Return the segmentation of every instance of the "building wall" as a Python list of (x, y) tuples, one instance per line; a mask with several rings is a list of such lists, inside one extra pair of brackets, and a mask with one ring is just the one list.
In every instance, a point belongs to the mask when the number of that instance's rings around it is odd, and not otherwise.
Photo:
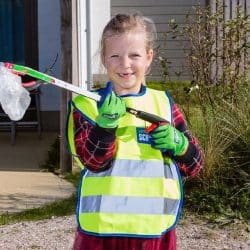
[[(53, 75), (55, 77), (60, 78), (60, 55), (61, 51), (60, 44), (60, 0), (38, 0), (38, 30), (39, 64), (39, 71), (44, 72), (47, 68), (51, 66), (55, 60), (55, 59), (58, 54), (58, 58), (52, 70), (49, 74)], [(57, 87), (47, 84), (49, 85), (41, 85), (41, 100), (42, 122), (43, 120), (42, 126), (44, 130), (52, 130), (59, 129), (59, 121), (60, 99), (60, 89)]]
[[(158, 56), (162, 55), (168, 58), (171, 63), (169, 66), (169, 70), (170, 76), (173, 80), (177, 78), (175, 72), (182, 72), (181, 80), (189, 79), (189, 75), (190, 76), (187, 64), (185, 61), (184, 54), (178, 42), (178, 41), (171, 39), (173, 38), (164, 39), (164, 34), (167, 30), (168, 23), (173, 17), (179, 25), (184, 23), (186, 14), (193, 13), (192, 6), (197, 6), (198, 0), (174, 0), (176, 1), (168, 0), (111, 0), (111, 15), (113, 16), (118, 13), (128, 13), (139, 12), (146, 16), (150, 17), (155, 23), (158, 33), (158, 44), (160, 49), (158, 55)], [(161, 74), (158, 62), (156, 60), (152, 67), (151, 74), (149, 78), (154, 79), (161, 79)], [(199, 0), (201, 6), (205, 6), (205, 0)]]
[[(43, 72), (52, 65), (58, 53), (58, 58), (51, 72), (53, 76), (58, 77), (60, 76), (60, 0), (38, 0), (38, 37), (39, 45), (38, 43), (39, 51), (39, 71)], [(58, 88), (50, 85), (43, 85), (41, 88), (42, 93), (41, 100), (41, 111), (58, 110), (60, 105), (60, 93)]]

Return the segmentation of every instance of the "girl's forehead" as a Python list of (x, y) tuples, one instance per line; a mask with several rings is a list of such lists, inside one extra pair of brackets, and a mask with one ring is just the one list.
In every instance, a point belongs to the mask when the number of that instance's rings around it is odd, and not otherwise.
[(139, 42), (140, 43), (145, 43), (146, 39), (146, 33), (142, 31), (129, 31), (131, 32), (127, 32), (120, 34), (114, 34), (106, 38), (105, 41), (106, 45), (110, 43), (119, 43), (121, 42), (135, 44)]

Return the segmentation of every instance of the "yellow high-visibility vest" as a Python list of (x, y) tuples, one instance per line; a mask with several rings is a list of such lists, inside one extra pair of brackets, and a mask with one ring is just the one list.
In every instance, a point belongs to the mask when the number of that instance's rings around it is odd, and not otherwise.
[[(120, 119), (116, 133), (117, 149), (111, 168), (105, 171), (98, 173), (94, 173), (86, 169), (82, 170), (82, 176), (79, 188), (79, 192), (77, 212), (77, 216), (80, 229), (87, 233), (104, 236), (157, 237), (170, 230), (177, 224), (181, 210), (182, 204), (182, 187), (180, 174), (176, 163), (171, 159), (163, 156), (161, 151), (151, 147), (150, 140), (150, 135), (145, 132), (145, 128), (150, 124), (128, 113)], [(127, 107), (135, 108), (141, 110), (160, 116), (172, 123), (172, 113), (171, 100), (165, 92), (145, 88), (143, 92), (137, 95), (125, 96), (122, 97), (125, 102)], [(98, 113), (96, 102), (82, 96), (78, 96), (71, 102), (68, 120), (68, 140), (71, 152), (75, 157), (81, 168), (85, 168), (77, 157), (74, 142), (74, 126), (72, 114), (73, 109), (81, 113), (87, 120), (95, 125), (96, 118)]]

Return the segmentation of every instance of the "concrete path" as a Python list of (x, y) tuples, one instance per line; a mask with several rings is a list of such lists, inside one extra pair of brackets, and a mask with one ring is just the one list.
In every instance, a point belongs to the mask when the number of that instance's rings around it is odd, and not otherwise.
[(76, 192), (72, 184), (52, 173), (44, 172), (40, 172), (40, 165), (45, 162), (52, 144), (55, 140), (57, 135), (55, 132), (43, 132), (41, 139), (39, 139), (36, 131), (32, 132), (21, 131), (17, 133), (16, 143), (13, 147), (10, 143), (10, 134), (7, 132), (1, 132), (0, 135), (0, 214), (18, 212), (22, 211), (26, 209), (35, 208), (54, 201), (57, 200), (69, 197), (74, 192)]
[(15, 145), (11, 145), (10, 140), (10, 133), (6, 132), (0, 132), (0, 170), (9, 171), (40, 171), (40, 165), (44, 163), (48, 156), (48, 152), (51, 148), (51, 146), (55, 141), (58, 135), (57, 133), (53, 132), (43, 132), (41, 138), (38, 137), (38, 133), (36, 131), (32, 132), (22, 131), (18, 131), (17, 133)]
[(33, 208), (39, 207), (47, 203), (62, 199), (68, 197), (76, 191), (73, 185), (65, 180), (51, 173), (37, 172), (26, 172), (4, 171), (0, 171), (0, 214), (18, 212), (28, 209)]

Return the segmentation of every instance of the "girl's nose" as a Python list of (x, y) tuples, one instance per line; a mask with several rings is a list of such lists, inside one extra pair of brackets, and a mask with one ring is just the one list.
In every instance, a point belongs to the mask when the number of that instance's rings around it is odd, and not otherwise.
[(128, 56), (125, 56), (121, 58), (121, 65), (125, 68), (129, 68), (130, 66), (130, 60)]

